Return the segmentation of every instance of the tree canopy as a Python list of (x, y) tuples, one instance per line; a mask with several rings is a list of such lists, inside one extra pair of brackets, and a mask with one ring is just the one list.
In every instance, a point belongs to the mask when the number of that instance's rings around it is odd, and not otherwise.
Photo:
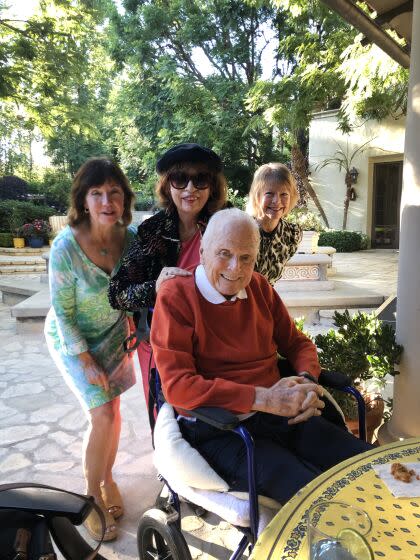
[(195, 141), (211, 147), (222, 156), (230, 185), (244, 195), (247, 191), (255, 168), (268, 160), (289, 161), (310, 195), (317, 200), (308, 178), (307, 159), (308, 127), (313, 111), (339, 108), (343, 130), (351, 128), (355, 118), (380, 118), (405, 112), (408, 73), (371, 46), (363, 46), (356, 32), (319, 0), (119, 0), (39, 0), (37, 10), (26, 18), (16, 19), (10, 17), (4, 0), (0, 0), (0, 172), (10, 174), (24, 169), (29, 177), (33, 166), (31, 147), (35, 136), (43, 137), (53, 167), (71, 176), (87, 157), (106, 153), (117, 158), (134, 182), (149, 190), (155, 179), (154, 167), (157, 157), (176, 142)]

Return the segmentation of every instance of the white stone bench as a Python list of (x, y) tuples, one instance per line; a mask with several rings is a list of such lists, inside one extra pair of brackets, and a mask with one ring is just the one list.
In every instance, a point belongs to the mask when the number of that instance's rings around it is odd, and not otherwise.
[(334, 290), (334, 282), (327, 280), (327, 269), (331, 264), (332, 258), (325, 254), (318, 253), (308, 254), (304, 254), (296, 253), (288, 262), (284, 269), (281, 279), (276, 283), (275, 288), (282, 292), (316, 290), (314, 291), (327, 290)]

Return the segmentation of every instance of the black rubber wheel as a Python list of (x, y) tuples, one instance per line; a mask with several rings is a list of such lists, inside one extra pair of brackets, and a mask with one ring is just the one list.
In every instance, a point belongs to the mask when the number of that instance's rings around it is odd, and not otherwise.
[(139, 523), (137, 534), (138, 551), (140, 560), (191, 560), (191, 556), (186, 542), (176, 523), (169, 523), (166, 513), (158, 509), (150, 509), (144, 513)]

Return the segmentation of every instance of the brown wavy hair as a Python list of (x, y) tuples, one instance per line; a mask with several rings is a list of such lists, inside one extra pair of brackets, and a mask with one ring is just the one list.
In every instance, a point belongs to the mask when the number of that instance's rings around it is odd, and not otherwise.
[(86, 196), (90, 188), (101, 185), (111, 180), (118, 184), (122, 188), (124, 195), (124, 208), (122, 217), (122, 221), (125, 226), (131, 222), (132, 218), (132, 208), (135, 197), (127, 178), (119, 166), (113, 161), (106, 157), (95, 157), (88, 160), (81, 166), (74, 177), (71, 189), (70, 198), (70, 207), (68, 213), (68, 222), (70, 226), (75, 226), (87, 221), (91, 218), (85, 211), (85, 204)]
[(155, 187), (155, 192), (161, 207), (173, 210), (176, 208), (173, 202), (170, 192), (169, 176), (173, 171), (183, 169), (186, 167), (199, 167), (213, 176), (213, 180), (211, 185), (209, 198), (200, 214), (212, 215), (226, 205), (227, 197), (227, 184), (225, 176), (222, 172), (215, 172), (209, 165), (196, 162), (190, 162), (184, 161), (176, 164), (160, 176)]
[(287, 166), (281, 163), (268, 163), (259, 167), (255, 172), (249, 193), (249, 198), (247, 206), (247, 211), (253, 216), (258, 219), (263, 217), (261, 202), (261, 193), (270, 185), (279, 185), (283, 186), (288, 190), (290, 197), (290, 202), (289, 213), (296, 205), (299, 198), (296, 181)]

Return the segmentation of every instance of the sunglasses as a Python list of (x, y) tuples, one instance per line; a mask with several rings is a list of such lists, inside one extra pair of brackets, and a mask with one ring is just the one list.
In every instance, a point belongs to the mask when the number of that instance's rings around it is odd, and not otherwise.
[(171, 186), (176, 189), (180, 190), (185, 189), (190, 181), (196, 189), (204, 190), (210, 187), (213, 182), (213, 174), (203, 172), (192, 175), (180, 171), (170, 173), (168, 178)]

